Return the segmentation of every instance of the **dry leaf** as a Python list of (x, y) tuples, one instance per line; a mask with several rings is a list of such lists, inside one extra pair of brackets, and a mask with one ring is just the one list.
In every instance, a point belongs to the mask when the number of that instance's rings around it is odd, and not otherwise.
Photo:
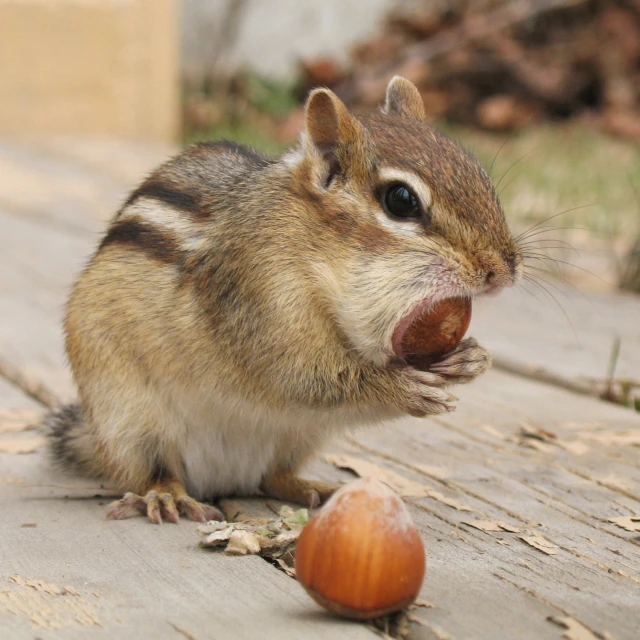
[(541, 451), (550, 452), (553, 450), (552, 445), (557, 446), (576, 455), (583, 455), (589, 451), (589, 447), (581, 441), (563, 441), (558, 438), (557, 434), (539, 427), (535, 427), (527, 425), (521, 425), (520, 436), (519, 443)]
[(503, 522), (504, 521), (482, 520), (475, 520), (462, 523), (485, 532), (502, 532), (504, 531), (514, 533), (519, 533), (522, 531), (518, 528), (513, 526)]
[(402, 497), (424, 497), (428, 496), (430, 489), (426, 486), (408, 479), (394, 472), (381, 468), (374, 464), (364, 460), (346, 455), (334, 454), (325, 454), (325, 459), (330, 463), (337, 467), (344, 469), (350, 469), (360, 477), (371, 476), (375, 477), (393, 489)]
[(447, 496), (422, 484), (412, 481), (397, 473), (384, 469), (364, 460), (350, 456), (339, 454), (325, 454), (325, 459), (330, 463), (340, 468), (353, 470), (358, 476), (373, 476), (393, 489), (401, 496), (418, 498), (427, 497), (434, 499), (446, 505), (461, 511), (474, 511), (470, 507), (455, 499)]
[(0, 452), (15, 454), (22, 454), (33, 453), (45, 445), (46, 441), (45, 437), (14, 437), (10, 438), (4, 438), (0, 439)]
[(529, 545), (548, 555), (557, 555), (557, 546), (552, 543), (536, 533), (530, 536), (518, 536), (519, 540), (520, 539)]
[(429, 601), (419, 598), (414, 601), (414, 602), (412, 606), (418, 607), (429, 608), (434, 608), (435, 605)]
[(298, 537), (308, 518), (308, 509), (300, 509), (295, 511), (289, 507), (283, 506), (280, 511), (280, 517), (276, 519), (260, 518), (249, 519), (233, 523), (216, 521), (211, 521), (198, 527), (198, 531), (201, 535), (200, 546), (222, 549), (229, 555), (244, 555), (259, 554), (264, 557), (283, 563), (289, 567), (293, 567), (293, 550)]
[(294, 578), (296, 577), (295, 570), (295, 569), (288, 565), (285, 561), (278, 557), (277, 562), (278, 564), (285, 573), (290, 577)]
[(44, 414), (42, 411), (26, 409), (0, 409), (0, 433), (18, 432), (30, 430), (36, 428), (38, 424), (41, 420)]
[(555, 443), (557, 440), (557, 435), (554, 433), (539, 427), (527, 425), (521, 425), (520, 435), (526, 438), (530, 438), (545, 442)]
[(546, 619), (566, 629), (562, 636), (568, 640), (600, 640), (601, 638), (579, 622), (573, 618), (568, 616), (550, 616)]
[(635, 532), (640, 532), (640, 515), (635, 516), (624, 516), (607, 519), (609, 520), (607, 521), (613, 523), (622, 528), (628, 531)]
[(233, 522), (249, 520), (250, 518), (244, 510), (243, 505), (235, 501), (228, 499), (221, 499), (218, 503), (218, 505), (224, 514), (227, 521)]
[(225, 550), (225, 553), (231, 555), (240, 555), (255, 554), (259, 552), (261, 548), (259, 536), (251, 531), (243, 530), (233, 530), (230, 535), (228, 544)]

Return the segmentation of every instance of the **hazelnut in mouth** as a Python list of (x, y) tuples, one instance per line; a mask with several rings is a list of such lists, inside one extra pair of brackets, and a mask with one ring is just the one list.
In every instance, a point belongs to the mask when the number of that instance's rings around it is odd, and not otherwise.
[(451, 297), (432, 304), (428, 300), (422, 303), (399, 324), (394, 333), (393, 340), (393, 345), (396, 355), (402, 358), (412, 366), (424, 370), (450, 352), (458, 345), (464, 336), (470, 323), (472, 306), (470, 297)]

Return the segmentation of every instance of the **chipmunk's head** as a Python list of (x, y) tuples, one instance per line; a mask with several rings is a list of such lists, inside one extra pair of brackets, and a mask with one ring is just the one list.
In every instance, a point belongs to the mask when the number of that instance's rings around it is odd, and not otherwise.
[(311, 203), (313, 234), (325, 240), (327, 262), (317, 269), (336, 318), (350, 342), (364, 356), (381, 365), (393, 355), (393, 343), (397, 343), (399, 327), (406, 327), (408, 317), (447, 297), (473, 296), (496, 291), (516, 283), (522, 275), (522, 254), (509, 230), (491, 180), (476, 160), (456, 143), (426, 124), (424, 105), (416, 86), (397, 76), (390, 81), (381, 113), (355, 118), (333, 92), (326, 89), (314, 90), (308, 98), (301, 144), (295, 163), (296, 188), (303, 189), (306, 201)]

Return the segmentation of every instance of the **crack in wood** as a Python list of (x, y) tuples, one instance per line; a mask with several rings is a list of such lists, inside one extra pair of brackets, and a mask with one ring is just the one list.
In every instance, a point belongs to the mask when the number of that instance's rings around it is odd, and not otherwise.
[(40, 381), (21, 371), (18, 367), (0, 356), (0, 377), (12, 384), (28, 396), (42, 405), (47, 408), (52, 408), (61, 403), (60, 400), (53, 391)]

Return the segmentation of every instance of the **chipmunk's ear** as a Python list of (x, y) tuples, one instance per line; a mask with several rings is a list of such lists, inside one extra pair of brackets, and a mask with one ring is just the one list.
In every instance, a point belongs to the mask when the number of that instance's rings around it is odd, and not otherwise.
[(346, 107), (338, 97), (330, 90), (321, 88), (312, 91), (306, 102), (303, 141), (307, 153), (319, 154), (323, 160), (328, 174), (323, 180), (327, 186), (342, 169), (341, 163), (344, 159), (341, 153), (346, 147), (345, 143), (354, 143), (363, 137), (361, 124), (348, 112)]
[(426, 119), (426, 115), (423, 100), (416, 86), (408, 80), (399, 76), (394, 76), (390, 81), (387, 87), (385, 104), (381, 111), (384, 113), (404, 117), (408, 117), (422, 121)]

